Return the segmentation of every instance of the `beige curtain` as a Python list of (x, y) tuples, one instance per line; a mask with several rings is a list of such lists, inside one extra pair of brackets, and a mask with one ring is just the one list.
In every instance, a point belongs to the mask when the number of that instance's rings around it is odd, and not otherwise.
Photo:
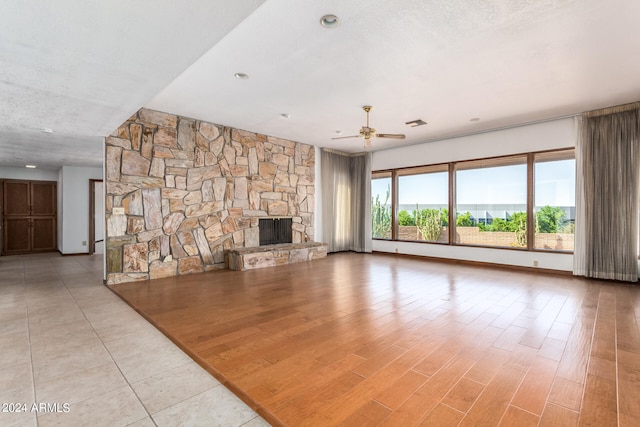
[(638, 282), (638, 250), (640, 171), (640, 104), (632, 104), (610, 109), (585, 113), (581, 120), (576, 150), (577, 175), (576, 186), (576, 249), (574, 253), (574, 274), (597, 278)]
[(371, 252), (371, 223), (370, 192), (371, 158), (370, 153), (352, 155), (322, 148), (321, 159), (321, 175), (322, 195), (323, 241), (328, 244), (328, 252), (344, 251)]

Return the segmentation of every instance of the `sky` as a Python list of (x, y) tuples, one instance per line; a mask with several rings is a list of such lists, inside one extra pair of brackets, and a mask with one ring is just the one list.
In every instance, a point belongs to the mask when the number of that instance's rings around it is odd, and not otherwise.
[[(458, 204), (526, 204), (526, 164), (458, 171), (456, 176)], [(547, 205), (552, 206), (575, 206), (575, 160), (562, 160), (536, 163), (534, 171), (535, 205), (539, 207)], [(432, 204), (448, 205), (448, 172), (439, 172), (430, 174), (403, 176), (399, 177), (399, 205)], [(372, 196), (379, 194), (382, 202), (390, 182), (390, 178), (386, 179), (372, 180)]]

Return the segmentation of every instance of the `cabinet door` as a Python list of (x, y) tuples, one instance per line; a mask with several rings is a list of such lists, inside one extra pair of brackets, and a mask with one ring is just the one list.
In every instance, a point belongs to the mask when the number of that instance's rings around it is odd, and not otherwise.
[(55, 183), (45, 182), (31, 182), (31, 215), (55, 215), (56, 211), (56, 187)]
[(54, 218), (42, 218), (34, 217), (32, 220), (32, 226), (31, 230), (32, 234), (32, 238), (31, 251), (51, 251), (57, 249), (56, 234), (56, 222)]
[(3, 250), (5, 254), (12, 254), (29, 252), (31, 247), (31, 226), (29, 218), (13, 218), (5, 217), (3, 222), (4, 230), (4, 245)]
[(5, 181), (3, 184), (3, 190), (4, 216), (25, 216), (30, 215), (30, 184), (26, 181), (21, 182), (19, 181)]

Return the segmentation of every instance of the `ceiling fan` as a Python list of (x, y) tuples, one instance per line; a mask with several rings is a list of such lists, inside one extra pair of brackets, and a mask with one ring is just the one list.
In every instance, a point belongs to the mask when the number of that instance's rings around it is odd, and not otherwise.
[(334, 140), (340, 139), (355, 138), (364, 137), (364, 146), (369, 148), (372, 144), (371, 137), (381, 138), (404, 139), (406, 135), (402, 134), (392, 134), (376, 133), (377, 131), (369, 125), (369, 113), (373, 107), (368, 105), (366, 105), (361, 108), (366, 112), (366, 125), (361, 128), (358, 135), (345, 136), (332, 138)]

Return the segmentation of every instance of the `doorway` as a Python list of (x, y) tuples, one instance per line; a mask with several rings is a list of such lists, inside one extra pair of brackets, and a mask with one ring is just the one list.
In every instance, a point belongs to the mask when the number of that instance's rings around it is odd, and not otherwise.
[(104, 254), (104, 230), (105, 226), (104, 203), (104, 197), (103, 180), (90, 179), (89, 184), (90, 191), (89, 200), (89, 254)]
[(2, 255), (26, 254), (31, 253), (57, 251), (57, 204), (56, 199), (57, 195), (56, 182), (50, 181), (9, 180), (0, 180), (1, 192), (0, 211), (2, 215)]

